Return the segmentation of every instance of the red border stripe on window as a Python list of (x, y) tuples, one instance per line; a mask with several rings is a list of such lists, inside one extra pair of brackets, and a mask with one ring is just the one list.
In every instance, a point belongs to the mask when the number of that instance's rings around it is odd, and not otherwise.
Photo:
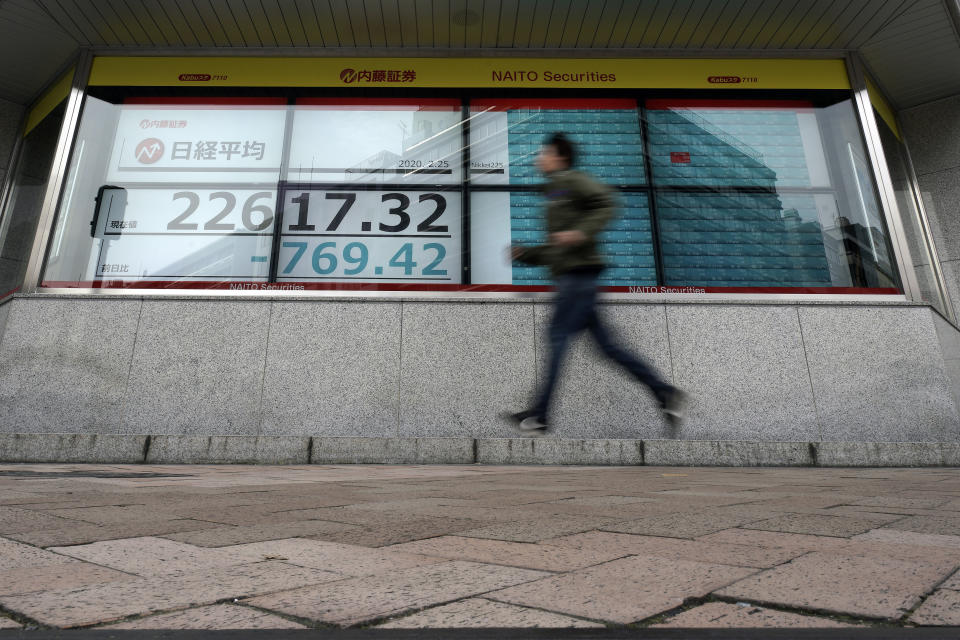
[[(298, 290), (305, 291), (340, 291), (479, 292), (541, 292), (552, 291), (554, 287), (543, 285), (476, 284), (472, 285), (415, 283), (298, 282), (263, 283), (259, 282), (201, 281), (104, 281), (45, 281), (40, 286), (44, 288), (137, 289), (170, 289), (268, 291)], [(704, 293), (712, 293), (850, 295), (901, 295), (900, 291), (894, 288), (820, 287), (706, 287), (692, 285)], [(652, 293), (684, 295), (696, 295), (673, 290), (687, 287), (681, 285), (661, 287), (650, 285), (633, 287), (623, 286), (608, 286), (599, 288), (602, 292), (615, 293)]]

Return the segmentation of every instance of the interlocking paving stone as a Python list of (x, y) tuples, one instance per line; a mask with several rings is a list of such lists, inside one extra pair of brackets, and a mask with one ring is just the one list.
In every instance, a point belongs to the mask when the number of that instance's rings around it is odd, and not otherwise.
[(911, 622), (920, 625), (943, 626), (960, 626), (960, 591), (948, 589), (940, 589), (929, 596), (910, 618)]
[(508, 522), (531, 518), (529, 505), (519, 505), (499, 507), (500, 508), (441, 505), (435, 505), (412, 509), (407, 512), (397, 512), (413, 516), (439, 518), (468, 518), (492, 522)]
[(805, 551), (794, 549), (772, 548), (758, 548), (754, 546), (695, 541), (679, 539), (595, 531), (542, 541), (540, 545), (552, 545), (587, 550), (600, 551), (605, 549), (618, 550), (621, 555), (643, 555), (727, 565), (760, 568), (769, 568), (788, 561)]
[[(301, 563), (339, 572), (312, 588), (284, 583), (279, 589), (323, 591), (354, 578), (344, 573), (384, 570), (377, 578), (407, 571), (384, 561), (382, 553), (398, 554), (399, 543), (438, 544), (437, 535), (474, 541), (476, 558), (494, 564), (529, 563), (530, 557), (512, 550), (551, 547), (565, 555), (546, 558), (546, 567), (564, 572), (566, 555), (572, 552), (629, 553), (663, 563), (705, 560), (705, 564), (777, 565), (768, 574), (802, 561), (789, 558), (812, 553), (851, 587), (842, 587), (821, 579), (814, 587), (830, 587), (831, 595), (887, 589), (886, 599), (904, 598), (902, 590), (886, 588), (883, 579), (913, 579), (932, 565), (942, 568), (942, 582), (927, 581), (928, 609), (960, 589), (960, 575), (950, 571), (959, 564), (960, 474), (954, 469), (759, 469), (417, 466), (229, 466), (79, 465), (0, 465), (0, 470), (17, 469), (18, 476), (0, 474), (0, 504), (5, 504), (7, 526), (44, 521), (36, 531), (19, 531), (0, 538), (0, 580), (40, 583), (56, 580), (55, 592), (89, 591), (114, 585), (138, 600), (144, 595), (143, 585), (227, 570), (204, 568), (204, 561), (184, 562), (184, 574), (138, 577), (100, 567), (93, 570), (124, 581), (70, 588), (56, 576), (67, 567), (91, 565), (11, 540), (22, 538), (43, 546), (83, 544), (160, 535), (166, 545), (181, 545), (181, 558), (208, 558), (243, 546), (247, 551), (229, 557), (236, 571), (260, 571), (263, 564), (296, 564), (271, 558), (290, 557), (284, 545), (322, 545), (327, 551), (302, 554)], [(870, 522), (870, 530), (848, 538), (757, 530), (747, 527), (791, 515)], [(531, 522), (562, 521), (566, 518), (590, 523), (585, 533), (572, 533), (530, 544), (464, 536), (462, 531), (527, 526)], [(209, 547), (169, 541), (180, 532), (239, 531), (248, 525), (267, 525), (265, 542), (223, 540)], [(237, 597), (229, 595), (221, 599), (183, 604), (120, 616), (130, 623), (192, 615), (180, 607), (202, 607)], [(454, 615), (465, 596), (437, 596), (427, 610), (403, 609), (397, 623), (433, 614)], [(649, 523), (671, 516), (678, 522), (669, 532), (647, 535), (609, 532), (611, 527)], [(882, 575), (850, 580), (848, 564), (858, 560), (886, 567)], [(174, 557), (159, 562), (156, 549), (141, 560), (160, 574)], [(723, 524), (726, 517), (737, 523), (727, 528), (688, 540), (693, 532)], [(536, 606), (513, 611), (519, 615), (558, 615)], [(183, 477), (129, 478), (130, 473), (180, 473)], [(425, 560), (440, 568), (460, 550)], [(494, 597), (484, 592), (471, 598), (483, 610)], [(566, 573), (570, 576), (623, 562), (616, 560)], [(294, 526), (320, 526), (322, 531), (305, 535)], [(752, 618), (760, 617), (761, 600), (751, 599)], [(612, 601), (638, 599), (615, 591)], [(116, 563), (132, 562), (122, 553), (114, 553)], [(0, 607), (6, 599), (43, 593), (0, 596)], [(84, 570), (63, 579), (84, 580)], [(653, 588), (654, 605), (664, 597)], [(180, 593), (160, 600), (185, 599)], [(679, 621), (681, 613), (662, 622)], [(902, 616), (897, 624), (913, 624)]]
[(883, 528), (911, 531), (922, 533), (945, 535), (955, 535), (960, 529), (960, 514), (954, 517), (945, 515), (941, 516), (921, 515), (908, 517), (886, 526)]
[(309, 520), (271, 524), (243, 526), (216, 527), (162, 536), (168, 539), (205, 547), (217, 547), (293, 537), (342, 532), (357, 528), (355, 526), (342, 523)]
[(753, 569), (662, 558), (651, 556), (633, 556), (590, 568), (487, 594), (490, 599), (593, 619), (625, 623), (634, 622), (677, 607), (687, 598), (704, 596), (714, 590), (754, 573)]
[(960, 570), (953, 575), (946, 581), (941, 585), (944, 588), (960, 591)]
[(647, 494), (662, 501), (683, 505), (689, 507), (709, 508), (727, 506), (734, 506), (761, 503), (765, 497), (746, 492), (738, 493), (731, 493), (689, 490), (664, 490)]
[(337, 498), (333, 496), (320, 496), (291, 499), (287, 496), (279, 496), (274, 499), (263, 498), (266, 502), (258, 502), (251, 504), (227, 505), (219, 506), (202, 504), (186, 507), (175, 504), (163, 507), (163, 511), (180, 517), (201, 519), (210, 522), (239, 525), (263, 524), (273, 522), (326, 519), (322, 517), (323, 510), (339, 506), (350, 505), (361, 501), (358, 497), (344, 498)]
[(462, 531), (459, 535), (466, 537), (484, 538), (520, 542), (534, 542), (567, 534), (592, 530), (616, 521), (612, 519), (562, 516), (556, 516), (524, 521), (505, 523), (482, 528)]
[(794, 607), (893, 620), (898, 619), (918, 603), (921, 597), (932, 589), (955, 568), (956, 564), (949, 560), (923, 562), (915, 560), (909, 561), (879, 556), (843, 556), (838, 553), (813, 552), (784, 565), (763, 572), (717, 591), (718, 595), (764, 603), (774, 603)]
[(827, 550), (823, 553), (835, 553), (846, 556), (880, 556), (904, 560), (934, 561), (947, 563), (952, 562), (960, 563), (960, 549), (946, 547), (924, 546), (865, 540), (851, 540), (841, 548)]
[(536, 516), (543, 517), (550, 515), (565, 515), (609, 518), (619, 522), (628, 519), (696, 510), (702, 507), (695, 505), (688, 505), (662, 499), (660, 500), (642, 503), (642, 508), (638, 504), (631, 506), (623, 507), (611, 505), (599, 506), (593, 506), (586, 502), (574, 503), (570, 501), (554, 501), (526, 504), (522, 506), (526, 512), (521, 520)]
[(422, 514), (426, 510), (437, 507), (451, 507), (463, 509), (473, 506), (470, 500), (453, 498), (437, 497), (422, 497), (420, 498), (405, 498), (393, 500), (380, 500), (352, 505), (348, 508), (353, 510), (370, 511), (384, 511), (388, 512), (397, 511), (409, 514)]
[(157, 615), (107, 626), (104, 630), (125, 629), (199, 629), (203, 630), (234, 629), (302, 629), (307, 627), (281, 617), (242, 606), (229, 604), (219, 604), (191, 609), (181, 612)]
[[(416, 498), (408, 500), (395, 500), (368, 502), (362, 502), (342, 507), (328, 507), (331, 512), (365, 512), (369, 514), (379, 514), (383, 517), (400, 515), (405, 518), (447, 517), (458, 518), (466, 517), (468, 510), (472, 514), (480, 514), (501, 517), (508, 513), (509, 509), (495, 509), (487, 507), (479, 507), (468, 500), (455, 498)], [(317, 517), (326, 517), (322, 515)]]
[(839, 506), (831, 508), (806, 512), (813, 514), (844, 517), (863, 520), (876, 523), (876, 526), (884, 525), (901, 520), (910, 515), (926, 514), (925, 510), (908, 509), (888, 507), (854, 506)]
[(78, 562), (72, 558), (61, 555), (32, 546), (11, 540), (0, 538), (0, 572), (29, 567), (37, 567)]
[[(930, 482), (915, 482), (911, 483), (913, 488), (900, 491), (896, 491), (895, 496), (900, 498), (913, 499), (911, 498), (928, 499), (935, 498), (939, 493), (948, 496), (952, 495), (956, 496), (960, 495), (960, 487), (955, 485), (951, 486), (951, 482), (947, 479), (952, 476), (946, 475), (935, 475), (925, 476), (930, 478)], [(888, 491), (886, 492), (879, 492), (878, 494), (893, 495)], [(923, 470), (928, 472), (933, 470), (929, 469)], [(917, 475), (918, 478), (923, 476)]]
[(375, 628), (390, 629), (419, 628), (599, 628), (605, 625), (561, 615), (478, 598), (472, 598), (462, 601), (429, 609), (379, 625)]
[(633, 508), (641, 510), (648, 507), (650, 503), (655, 503), (659, 499), (652, 497), (624, 496), (623, 495), (607, 495), (603, 496), (574, 497), (561, 500), (549, 500), (544, 504), (569, 504), (589, 506), (612, 506), (623, 509)]
[(791, 514), (742, 525), (742, 528), (823, 536), (848, 537), (871, 530), (876, 527), (876, 522), (868, 520), (856, 519), (839, 516), (832, 516), (812, 514)]
[(14, 507), (0, 507), (0, 535), (13, 537), (9, 535), (43, 529), (59, 528), (74, 525), (75, 521), (40, 512)]
[(818, 496), (791, 495), (772, 499), (765, 499), (761, 501), (752, 503), (754, 506), (766, 508), (775, 511), (794, 513), (800, 513), (846, 505), (852, 500), (861, 499), (857, 496)]
[(277, 594), (249, 599), (247, 603), (260, 608), (332, 624), (352, 625), (394, 615), (410, 610), (448, 602), (548, 576), (545, 572), (459, 561), (451, 561), (438, 564), (395, 571), (388, 574), (348, 579), (336, 583), (282, 592)]
[(44, 513), (66, 519), (83, 521), (101, 525), (107, 525), (120, 524), (131, 521), (154, 521), (159, 520), (163, 521), (184, 518), (173, 515), (166, 515), (158, 512), (156, 508), (143, 505), (131, 505), (129, 506), (104, 506), (45, 510)]
[(258, 562), (271, 559), (277, 559), (294, 565), (322, 569), (354, 577), (383, 573), (442, 562), (440, 558), (433, 558), (396, 548), (380, 549), (349, 545), (309, 539), (295, 538), (219, 548), (222, 552), (238, 560), (249, 562)]
[(526, 483), (530, 479), (519, 473), (518, 477), (512, 480), (494, 480), (491, 485), (497, 490), (509, 493), (516, 491), (529, 491), (533, 489), (547, 493), (570, 495), (590, 495), (596, 493), (598, 487), (580, 483), (571, 483), (565, 482), (554, 474), (548, 472), (542, 476), (543, 482), (536, 486)]
[(833, 537), (819, 536), (737, 528), (732, 528), (696, 538), (701, 542), (749, 545), (767, 548), (778, 548), (794, 550), (802, 552), (843, 548), (847, 543), (845, 539)]
[(62, 590), (101, 583), (134, 580), (135, 576), (108, 568), (81, 562), (74, 562), (22, 568), (0, 572), (0, 595), (14, 595), (53, 590)]
[(750, 605), (711, 602), (680, 613), (659, 624), (650, 625), (654, 628), (846, 628), (856, 626), (839, 622), (828, 618), (796, 614)]
[(676, 513), (623, 522), (612, 525), (605, 525), (597, 528), (613, 532), (679, 538), (694, 538), (718, 531), (747, 524), (770, 517), (770, 511), (711, 509), (703, 509), (695, 511)]
[(926, 515), (938, 516), (945, 515), (960, 515), (940, 509), (919, 509), (913, 508), (891, 507), (857, 506), (843, 506), (828, 509), (824, 512), (828, 514), (845, 515), (849, 517), (861, 517), (865, 518), (872, 517), (887, 516), (891, 521), (904, 520), (907, 516)]
[[(309, 510), (312, 519), (381, 528), (390, 528), (398, 525), (430, 528), (431, 524), (437, 529), (446, 529), (439, 535), (462, 529), (476, 528), (489, 523), (490, 521), (478, 518), (471, 509), (469, 516), (459, 517), (434, 517), (408, 513), (375, 511), (345, 507), (336, 508)], [(502, 520), (493, 520), (497, 522)]]
[(382, 525), (390, 523), (430, 519), (422, 516), (399, 512), (387, 512), (354, 508), (358, 505), (352, 506), (310, 509), (304, 510), (305, 514), (311, 515), (311, 519), (361, 525)]
[(868, 506), (923, 509), (935, 509), (945, 504), (950, 500), (946, 497), (925, 498), (898, 496), (876, 496), (868, 498), (863, 498), (850, 503), (855, 506)]
[[(497, 487), (486, 490), (480, 487), (466, 491), (462, 490), (450, 493), (451, 497), (459, 496), (472, 499), (473, 504), (483, 507), (495, 507), (536, 504), (558, 500), (556, 492), (533, 490), (513, 490), (506, 492)], [(583, 499), (583, 496), (576, 496), (571, 492), (572, 499), (568, 501)]]
[(13, 620), (2, 615), (0, 615), (0, 629), (21, 629), (23, 626)]
[[(59, 494), (45, 495), (37, 493), (29, 501), (22, 499), (18, 500), (14, 503), (0, 499), (0, 504), (6, 503), (8, 506), (40, 512), (50, 510), (85, 507), (114, 506), (143, 502), (138, 498), (108, 493), (105, 495), (84, 497), (78, 496), (73, 500), (75, 493), (71, 493), (66, 499)], [(8, 495), (4, 490), (0, 495)]]
[(262, 505), (253, 506), (231, 507), (220, 509), (206, 510), (201, 508), (179, 511), (177, 515), (223, 525), (246, 526), (266, 525), (281, 522), (289, 522), (315, 519), (306, 514), (295, 512), (285, 512), (277, 513)]
[(172, 514), (172, 517), (192, 517), (203, 511), (217, 512), (232, 509), (255, 508), (278, 499), (273, 492), (263, 493), (249, 493), (214, 495), (197, 494), (193, 491), (189, 492), (184, 491), (176, 494), (156, 494), (139, 497), (140, 501), (148, 502), (159, 511)]
[(210, 523), (201, 522), (196, 520), (172, 520), (168, 521), (134, 522), (105, 526), (78, 522), (74, 522), (62, 528), (33, 531), (11, 534), (6, 537), (39, 546), (44, 547), (84, 544), (98, 541), (147, 536), (155, 536), (200, 530), (210, 527)]
[(322, 494), (317, 492), (316, 488), (312, 487), (310, 491), (302, 495), (286, 492), (270, 497), (263, 502), (261, 506), (268, 508), (276, 512), (281, 512), (319, 508), (326, 508), (356, 504), (369, 499), (359, 492), (340, 490), (334, 487)]
[(105, 541), (84, 545), (64, 547), (54, 547), (49, 550), (83, 560), (142, 576), (155, 576), (172, 575), (183, 572), (219, 568), (246, 562), (215, 549), (199, 547), (158, 537), (141, 537), (135, 538)]
[(459, 519), (428, 518), (410, 521), (384, 522), (377, 526), (358, 526), (348, 529), (317, 534), (309, 536), (314, 539), (366, 547), (380, 547), (398, 544), (455, 533), (476, 528), (484, 523), (468, 519)]
[(35, 501), (42, 501), (46, 500), (51, 501), (57, 500), (54, 498), (45, 498), (42, 494), (31, 492), (10, 489), (5, 486), (9, 484), (8, 480), (4, 478), (0, 478), (0, 505), (16, 505), (32, 503)]
[(58, 590), (18, 596), (0, 596), (0, 605), (48, 625), (70, 628), (109, 622), (133, 615), (211, 604), (227, 598), (237, 598), (273, 592), (342, 579), (341, 575), (330, 572), (294, 566), (279, 562), (265, 562), (255, 564), (167, 577), (110, 583), (75, 589)]
[(418, 541), (390, 547), (397, 550), (451, 559), (468, 560), (484, 563), (495, 564), (557, 572), (578, 569), (598, 564), (621, 557), (630, 553), (614, 545), (586, 550), (572, 548), (560, 549), (534, 544), (451, 536)]

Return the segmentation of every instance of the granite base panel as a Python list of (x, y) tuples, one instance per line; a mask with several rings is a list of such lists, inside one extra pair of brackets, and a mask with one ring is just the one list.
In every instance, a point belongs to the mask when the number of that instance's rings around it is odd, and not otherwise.
[(47, 462), (70, 463), (127, 464), (143, 463), (147, 452), (148, 435), (82, 434), (26, 433), (24, 434), (0, 434), (0, 462), (21, 463), (42, 463)]
[(764, 466), (813, 466), (817, 443), (799, 442), (728, 441), (652, 440), (644, 442), (645, 456), (645, 464), (652, 466), (741, 466), (745, 467)]
[(816, 465), (824, 467), (881, 467), (960, 466), (960, 443), (949, 443), (935, 442), (929, 443), (899, 442), (821, 442), (816, 446)]
[(545, 438), (505, 438), (501, 439), (477, 439), (477, 463), (497, 465), (601, 465), (632, 466), (644, 464), (644, 440), (600, 440)]
[(231, 464), (299, 465), (312, 464), (464, 464), (509, 465), (661, 466), (778, 467), (960, 467), (960, 443), (926, 442), (793, 442), (527, 438), (394, 438), (126, 435), (98, 434), (28, 434), (0, 434), (0, 463)]
[(310, 462), (314, 464), (469, 464), (476, 463), (475, 440), (470, 438), (368, 438), (346, 437), (318, 437), (313, 439)]
[(278, 464), (282, 465), (305, 464), (309, 463), (310, 437), (230, 436), (192, 436), (158, 435), (151, 438), (144, 462), (151, 464)]

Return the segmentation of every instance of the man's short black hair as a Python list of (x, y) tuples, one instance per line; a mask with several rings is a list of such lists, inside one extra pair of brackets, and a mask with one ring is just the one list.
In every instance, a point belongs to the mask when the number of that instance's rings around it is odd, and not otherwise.
[(566, 159), (568, 167), (573, 167), (576, 155), (576, 151), (574, 143), (562, 132), (555, 132), (543, 144), (554, 147), (557, 155)]

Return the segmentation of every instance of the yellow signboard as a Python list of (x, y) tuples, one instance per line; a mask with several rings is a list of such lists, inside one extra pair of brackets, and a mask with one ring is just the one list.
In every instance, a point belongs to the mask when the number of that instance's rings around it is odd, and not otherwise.
[(71, 68), (52, 85), (34, 104), (29, 112), (23, 134), (25, 136), (31, 131), (64, 100), (69, 96), (75, 69)]
[(870, 100), (874, 108), (898, 139), (902, 140), (901, 134), (894, 111), (883, 95), (869, 77), (866, 77), (866, 83)]
[(602, 59), (452, 58), (329, 58), (197, 57), (98, 57), (94, 61), (89, 83), (96, 86), (332, 87), (353, 88), (379, 87), (402, 88), (477, 88), (608, 89), (662, 88), (705, 89), (850, 89), (844, 60), (835, 59)]

